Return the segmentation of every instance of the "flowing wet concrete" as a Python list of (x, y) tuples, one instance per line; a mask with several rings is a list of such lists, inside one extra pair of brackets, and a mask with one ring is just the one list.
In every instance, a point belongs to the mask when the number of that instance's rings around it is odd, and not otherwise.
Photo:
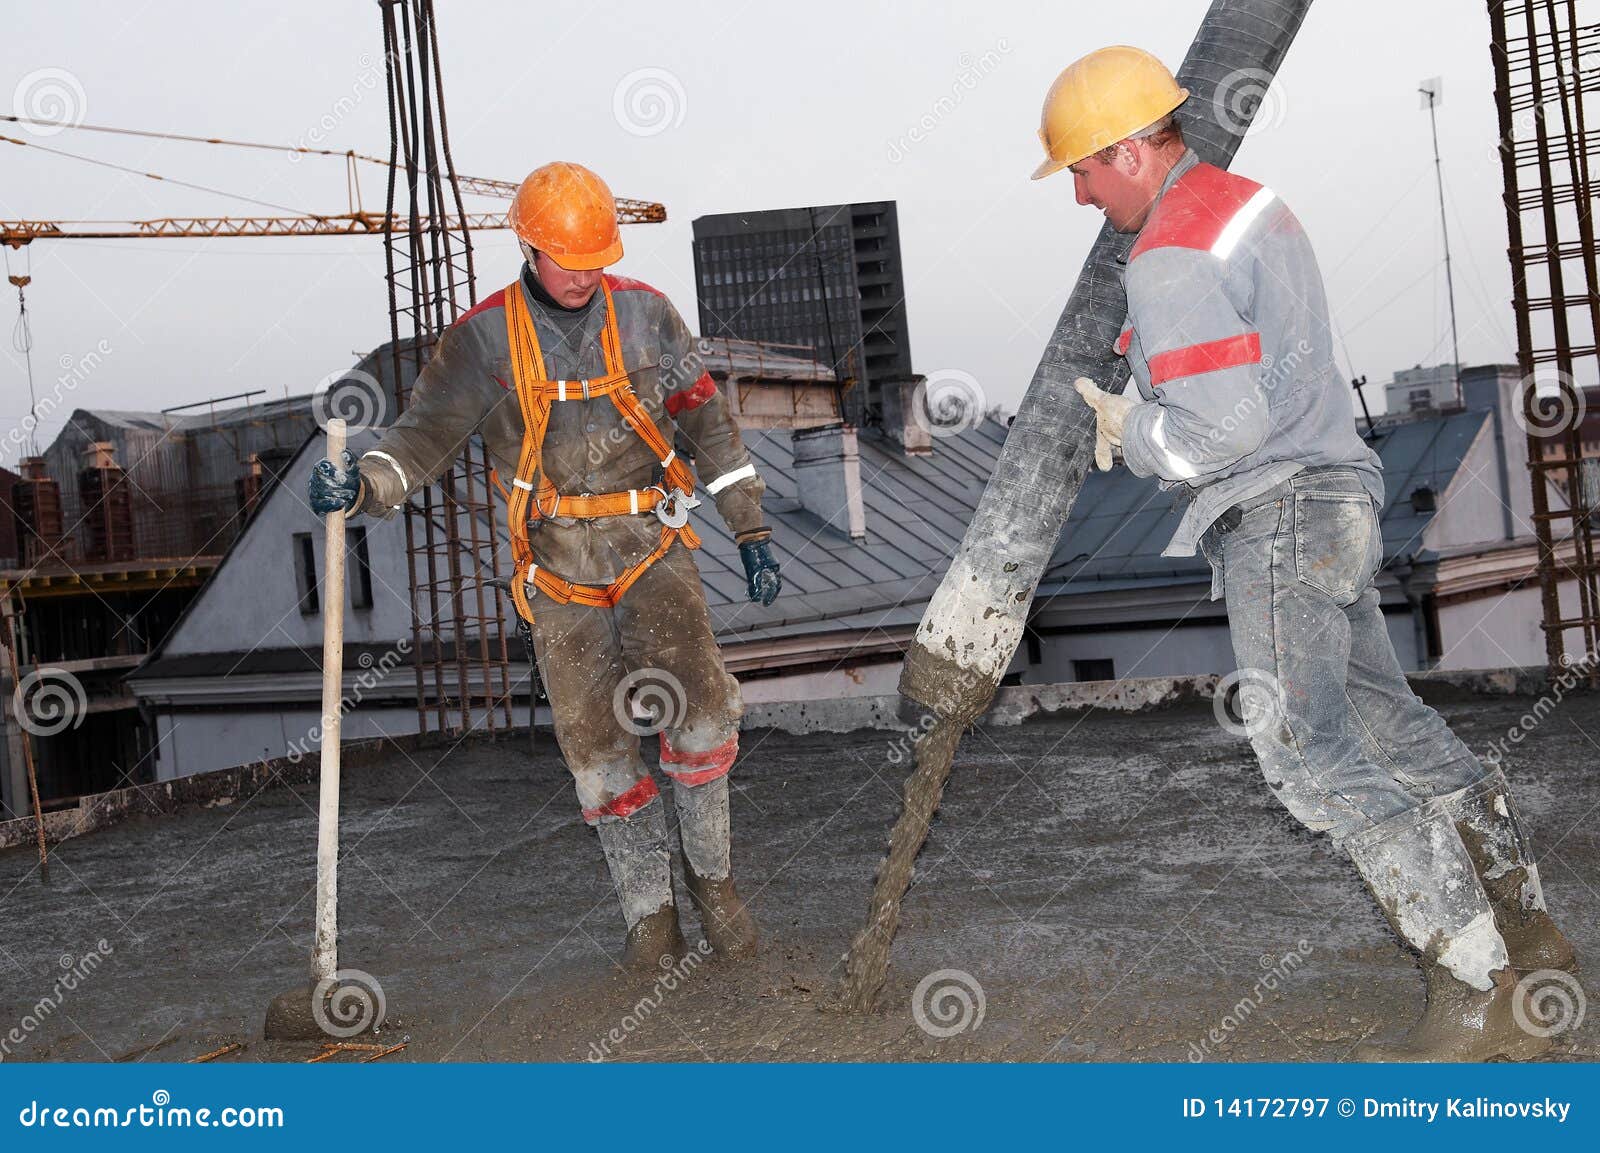
[[(1422, 979), (1341, 856), (1274, 803), (1243, 740), (1220, 727), (1207, 703), (1132, 713), (1078, 712), (968, 734), (905, 903), (881, 1010), (859, 1017), (832, 1009), (850, 939), (860, 927), (909, 765), (910, 737), (878, 731), (798, 736), (747, 731), (734, 792), (735, 869), (765, 937), (759, 961), (733, 967), (699, 956), (654, 981), (620, 975), (621, 920), (594, 833), (583, 825), (548, 732), (532, 760), (523, 742), (404, 752), (345, 776), (341, 965), (376, 976), (390, 1013), (375, 1041), (410, 1044), (385, 1060), (1339, 1060), (1368, 1033), (1391, 1031), (1421, 1009)], [(9, 1060), (187, 1060), (237, 1041), (247, 1045), (221, 1060), (307, 1060), (318, 1047), (260, 1040), (267, 1003), (303, 977), (310, 950), (315, 788), (275, 789), (235, 803), (131, 821), (58, 846), (48, 888), (25, 848), (0, 853), (0, 1051)], [(1600, 697), (1575, 695), (1534, 715), (1534, 697), (1481, 697), (1442, 688), (1430, 694), (1473, 748), (1508, 747), (1507, 771), (1536, 843), (1551, 909), (1587, 959), (1600, 958)], [(1558, 1039), (1554, 1059), (1600, 1058), (1599, 1009)], [(701, 939), (679, 882), (685, 932)]]

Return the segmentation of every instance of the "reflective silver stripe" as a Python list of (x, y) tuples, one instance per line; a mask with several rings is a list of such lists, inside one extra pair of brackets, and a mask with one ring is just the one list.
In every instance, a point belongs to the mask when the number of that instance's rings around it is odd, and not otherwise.
[(675, 449), (669, 451), (666, 457), (661, 460), (661, 463), (664, 468), (670, 465), (676, 457)]
[(1261, 187), (1235, 214), (1228, 222), (1211, 248), (1212, 255), (1224, 260), (1228, 259), (1232, 251), (1247, 230), (1276, 197), (1270, 188)]
[(752, 462), (722, 475), (705, 485), (707, 493), (714, 496), (731, 485), (739, 481), (756, 477), (757, 473)]
[(513, 485), (526, 491), (533, 492), (535, 487), (530, 481), (526, 481), (518, 477), (513, 477), (512, 481)]
[(409, 482), (403, 469), (397, 460), (387, 453), (374, 449), (364, 454), (361, 459), (377, 458), (387, 463), (396, 472), (404, 491), (409, 492)]
[(566, 391), (567, 383), (565, 380), (558, 380), (558, 401), (567, 401), (567, 396)]
[(630, 501), (630, 513), (637, 514), (639, 511), (639, 491), (635, 489), (629, 491)]
[(534, 575), (538, 568), (537, 564), (530, 562), (527, 574), (525, 578), (525, 585), (529, 588), (534, 588)]
[(1150, 436), (1155, 445), (1164, 456), (1170, 470), (1180, 479), (1187, 480), (1198, 475), (1197, 469), (1187, 460), (1171, 449), (1166, 438), (1164, 427), (1165, 411), (1159, 411), (1150, 427)]

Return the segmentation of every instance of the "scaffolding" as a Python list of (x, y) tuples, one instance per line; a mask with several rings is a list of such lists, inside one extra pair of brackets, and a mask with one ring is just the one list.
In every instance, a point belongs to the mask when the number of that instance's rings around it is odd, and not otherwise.
[(1592, 682), (1600, 679), (1600, 570), (1596, 564), (1593, 536), (1594, 509), (1600, 504), (1600, 438), (1588, 407), (1600, 398), (1594, 387), (1600, 368), (1600, 279), (1592, 209), (1591, 158), (1600, 152), (1600, 130), (1586, 127), (1584, 94), (1600, 87), (1600, 24), (1580, 21), (1578, 0), (1490, 0), (1491, 46), (1517, 335), (1523, 421), (1527, 437), (1547, 659), (1552, 676), (1576, 667)]

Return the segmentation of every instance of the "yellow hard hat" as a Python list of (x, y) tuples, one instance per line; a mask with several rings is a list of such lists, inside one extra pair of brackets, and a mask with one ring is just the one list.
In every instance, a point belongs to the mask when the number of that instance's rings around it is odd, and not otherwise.
[(1063, 70), (1049, 89), (1043, 106), (1039, 135), (1048, 155), (1031, 176), (1040, 180), (1153, 124), (1182, 104), (1189, 94), (1154, 55), (1132, 46), (1111, 46), (1088, 54)]

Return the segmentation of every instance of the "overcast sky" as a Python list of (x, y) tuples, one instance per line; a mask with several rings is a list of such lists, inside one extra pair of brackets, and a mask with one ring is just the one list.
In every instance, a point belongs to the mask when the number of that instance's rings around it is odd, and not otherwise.
[[(439, 25), (453, 153), (460, 172), (515, 180), (553, 158), (594, 166), (620, 195), (663, 201), (668, 223), (627, 228), (620, 272), (658, 285), (695, 326), (690, 221), (705, 213), (878, 199), (898, 200), (912, 348), (917, 371), (959, 370), (977, 379), (991, 403), (1016, 405), (1101, 219), (1073, 203), (1069, 177), (1031, 183), (1040, 99), (1059, 70), (1077, 56), (1108, 43), (1137, 43), (1177, 67), (1207, 6), (1199, 2), (919, 4), (822, 0), (806, 4), (441, 2)], [(1449, 355), (1439, 218), (1421, 79), (1444, 78), (1439, 114), (1463, 362), (1511, 361), (1515, 354), (1486, 16), (1482, 3), (1321, 0), (1305, 23), (1234, 169), (1271, 186), (1300, 216), (1318, 251), (1339, 331), (1341, 367), (1376, 381)], [(102, 351), (39, 434), (48, 443), (72, 407), (156, 409), (250, 389), (303, 393), (388, 335), (381, 240), (354, 238), (38, 242), (9, 256), (11, 273), (29, 272), (34, 372), (41, 396), (55, 391), (63, 367)], [(0, 43), (0, 98), (24, 115), (27, 103), (65, 92), (72, 118), (95, 124), (387, 154), (379, 7), (369, 0), (105, 3), (35, 4)], [(306, 212), (345, 212), (346, 184), (341, 161), (0, 124), (2, 134)], [(278, 211), (7, 144), (0, 152), (0, 218), (63, 220), (266, 214)], [(480, 295), (509, 282), (519, 263), (509, 232), (477, 234)], [(22, 356), (4, 341), (2, 422), (14, 427), (28, 410)], [(366, 207), (382, 208), (381, 169), (362, 172)], [(16, 320), (15, 290), (6, 289), (6, 329)], [(503, 202), (475, 199), (468, 210), (503, 210)]]

